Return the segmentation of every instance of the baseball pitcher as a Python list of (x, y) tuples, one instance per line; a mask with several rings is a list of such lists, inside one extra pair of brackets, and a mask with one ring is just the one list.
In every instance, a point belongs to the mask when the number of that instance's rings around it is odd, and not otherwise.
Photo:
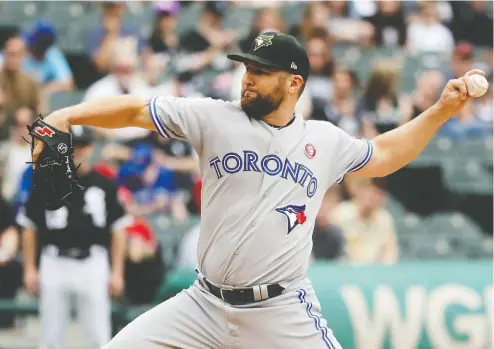
[[(111, 340), (105, 349), (249, 349), (253, 348), (268, 349), (337, 349), (341, 347), (321, 314), (320, 306), (307, 275), (315, 217), (327, 188), (343, 180), (344, 176), (379, 177), (395, 172), (417, 157), (441, 126), (472, 98), (473, 87), (468, 76), (484, 72), (476, 70), (468, 72), (465, 77), (449, 81), (437, 103), (407, 124), (369, 140), (353, 138), (329, 122), (304, 120), (303, 116), (294, 113), (294, 107), (305, 86), (309, 73), (309, 60), (303, 47), (291, 36), (268, 31), (257, 37), (246, 54), (228, 55), (230, 59), (244, 63), (246, 67), (240, 102), (229, 102), (204, 98), (180, 98), (161, 96), (145, 100), (131, 96), (99, 99), (56, 111), (44, 119), (45, 123), (63, 132), (71, 125), (87, 125), (106, 128), (139, 127), (157, 131), (161, 136), (188, 140), (198, 153), (203, 181), (201, 230), (198, 248), (197, 280), (194, 285), (137, 318)], [(37, 139), (32, 156), (36, 162), (45, 144)]]

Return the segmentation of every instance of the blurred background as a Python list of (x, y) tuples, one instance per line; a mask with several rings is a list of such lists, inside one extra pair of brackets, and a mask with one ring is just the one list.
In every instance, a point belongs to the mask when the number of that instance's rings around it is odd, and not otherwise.
[[(35, 348), (39, 331), (37, 299), (26, 294), (22, 282), (22, 252), (8, 253), (12, 218), (29, 196), (29, 182), (25, 176), (31, 148), (22, 139), (36, 115), (98, 97), (130, 94), (147, 97), (158, 95), (203, 96), (231, 100), (239, 98), (243, 66), (226, 59), (226, 52), (248, 49), (252, 40), (263, 31), (275, 30), (295, 35), (305, 46), (311, 62), (311, 75), (297, 109), (307, 119), (327, 120), (354, 136), (371, 138), (411, 120), (434, 103), (448, 79), (459, 77), (472, 68), (484, 69), (491, 89), (446, 123), (420, 157), (405, 168), (382, 180), (347, 179), (327, 192), (317, 220), (310, 273), (330, 327), (345, 348), (492, 348), (493, 158), (493, 3), (489, 1), (345, 1), (321, 2), (297, 1), (146, 2), (54, 1), (0, 1), (0, 186), (1, 192), (0, 243), (0, 348)], [(137, 257), (129, 252), (125, 294), (114, 301), (113, 320), (114, 332), (150, 307), (170, 297), (194, 281), (195, 254), (199, 231), (201, 180), (193, 148), (185, 141), (159, 138), (157, 133), (128, 128), (120, 130), (95, 130), (91, 161), (96, 170), (117, 182), (119, 199), (135, 222), (127, 229), (130, 252), (134, 245), (143, 250)], [(82, 335), (76, 322), (69, 329), (67, 348), (80, 348)]]

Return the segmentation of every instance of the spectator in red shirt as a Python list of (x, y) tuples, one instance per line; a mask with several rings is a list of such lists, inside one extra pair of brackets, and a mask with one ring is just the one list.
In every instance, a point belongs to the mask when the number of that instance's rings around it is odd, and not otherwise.
[(161, 247), (151, 226), (143, 218), (136, 218), (133, 224), (127, 228), (128, 240), (128, 252), (125, 270), (126, 271), (125, 282), (126, 297), (131, 304), (147, 304), (152, 302), (166, 273), (166, 269), (162, 254)]

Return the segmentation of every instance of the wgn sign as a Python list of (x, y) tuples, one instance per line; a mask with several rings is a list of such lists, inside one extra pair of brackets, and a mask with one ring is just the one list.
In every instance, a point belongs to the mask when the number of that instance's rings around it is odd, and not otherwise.
[(391, 266), (353, 267), (344, 265), (324, 264), (313, 265), (310, 270), (310, 275), (322, 306), (323, 313), (329, 325), (344, 348), (367, 349), (395, 348), (400, 349), (493, 349), (493, 312), (492, 261), (422, 262)]

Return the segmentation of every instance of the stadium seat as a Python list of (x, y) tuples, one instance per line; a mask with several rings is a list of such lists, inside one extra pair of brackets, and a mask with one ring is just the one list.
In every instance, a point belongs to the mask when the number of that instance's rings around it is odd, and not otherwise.
[(193, 284), (197, 277), (195, 270), (191, 269), (175, 269), (168, 274), (158, 292), (154, 303), (158, 303), (162, 301), (172, 297), (181, 291), (187, 288)]
[(14, 300), (0, 299), (0, 313), (13, 313), (27, 315), (38, 315), (38, 303), (35, 301), (20, 301)]
[(284, 6), (283, 6), (281, 10), (282, 12), (282, 17), (284, 20), (288, 28), (301, 22), (303, 17), (304, 7), (305, 6), (297, 2), (291, 2), (293, 3), (288, 3)]
[(399, 246), (400, 244), (399, 259), (402, 260), (433, 259), (441, 259), (445, 258), (445, 254), (449, 251), (448, 245), (441, 242), (438, 243), (434, 237), (432, 238), (427, 234), (422, 231), (418, 230), (412, 233), (399, 236)]
[(127, 2), (127, 10), (124, 17), (125, 22), (134, 24), (139, 26), (140, 33), (143, 37), (147, 37), (151, 34), (154, 21), (154, 17), (152, 7), (150, 2), (138, 1)]
[(393, 218), (395, 228), (397, 235), (406, 235), (415, 231), (418, 227), (420, 221), (415, 215), (408, 213), (402, 204), (391, 195), (388, 195), (387, 203), (386, 204), (386, 208)]
[(77, 1), (65, 2), (52, 1), (44, 2), (44, 8), (41, 14), (43, 18), (51, 21), (54, 26), (61, 25), (59, 23), (74, 22), (74, 19), (79, 19), (85, 12), (85, 8), (82, 3)]
[(416, 79), (420, 70), (421, 65), (419, 59), (415, 56), (408, 54), (407, 54), (403, 62), (403, 68), (401, 72), (401, 78), (404, 79), (408, 78), (412, 78)]
[[(417, 250), (415, 255), (415, 259), (426, 260), (432, 260), (451, 259), (452, 255), (448, 247), (447, 240), (444, 241), (445, 244), (441, 244), (430, 240), (427, 244), (422, 244)], [(460, 253), (455, 253), (455, 258), (461, 258), (466, 257)], [(443, 248), (437, 247), (439, 246), (446, 246)]]
[(251, 9), (242, 7), (231, 7), (222, 21), (223, 27), (230, 29), (234, 29), (239, 37), (247, 36), (251, 28), (251, 24), (253, 20), (255, 15), (255, 11)]
[(13, 1), (2, 1), (0, 4), (0, 23), (3, 25), (19, 25), (30, 22), (34, 21), (35, 16), (38, 14), (38, 7), (43, 6), (41, 2)]
[(162, 247), (162, 254), (165, 264), (170, 266), (174, 264), (176, 257), (179, 245), (185, 233), (198, 223), (200, 217), (192, 216), (190, 219), (183, 223), (174, 223), (169, 216), (162, 214), (154, 214), (147, 217), (148, 221), (156, 235), (156, 236)]
[(392, 59), (392, 60), (400, 63), (402, 65), (406, 57), (407, 53), (402, 47), (398, 46), (384, 46), (375, 49), (375, 56), (384, 59)]
[(414, 161), (407, 166), (412, 167), (427, 167), (433, 165), (442, 165), (443, 161), (449, 158), (453, 158), (455, 154), (454, 151), (454, 146), (452, 142), (447, 138), (435, 137)]
[(474, 155), (472, 154), (468, 157), (463, 157), (463, 158), (450, 161), (444, 163), (444, 178), (445, 184), (451, 191), (462, 194), (487, 194), (493, 192), (493, 179), (492, 174), (480, 161), (476, 160)]
[(492, 137), (485, 138), (487, 139), (471, 140), (467, 139), (462, 141), (455, 144), (453, 148), (453, 152), (456, 160), (460, 162), (465, 159), (474, 159), (483, 163), (492, 165), (493, 161), (493, 141)]
[(393, 216), (394, 220), (395, 229), (398, 236), (409, 235), (413, 235), (419, 233), (423, 231), (422, 222), (421, 218), (417, 215), (413, 213), (404, 213), (400, 216)]
[[(492, 250), (488, 248), (488, 244), (485, 237), (478, 230), (474, 232), (470, 225), (463, 229), (459, 226), (456, 228), (451, 228), (459, 223), (450, 224), (450, 220), (459, 219), (454, 217), (447, 218), (431, 217), (429, 222), (425, 222), (422, 228), (412, 233), (399, 236), (400, 248), (400, 260), (435, 259), (481, 258), (492, 257)], [(438, 222), (444, 219), (447, 221)]]
[[(39, 305), (38, 301), (34, 300), (14, 300), (0, 299), (0, 313), (13, 313), (21, 315), (37, 315), (39, 312)], [(116, 302), (112, 302), (112, 311), (114, 314), (120, 312), (122, 308), (122, 305)]]
[(104, 148), (108, 143), (103, 140), (98, 140), (100, 139), (96, 140), (92, 143), (93, 147), (93, 150), (92, 155), (90, 161), (93, 166), (94, 164), (102, 159), (102, 152)]
[(436, 69), (441, 70), (444, 74), (449, 66), (449, 56), (440, 53), (430, 52), (425, 52), (427, 53), (413, 54), (408, 53), (404, 59), (402, 69), (400, 73), (401, 81), (400, 89), (406, 93), (410, 93), (415, 89), (418, 76), (423, 72), (427, 70)]
[(406, 212), (405, 208), (403, 207), (401, 203), (396, 200), (393, 196), (388, 196), (386, 204), (386, 209), (391, 213), (393, 217), (396, 216), (403, 216)]
[(202, 11), (203, 5), (197, 2), (193, 3), (188, 6), (181, 9), (177, 23), (177, 34), (181, 35), (187, 32), (196, 26)]
[(63, 92), (58, 92), (50, 95), (49, 105), (51, 110), (55, 110), (76, 104), (80, 103), (82, 100), (85, 92), (76, 90), (77, 91)]
[(331, 46), (332, 55), (337, 63), (351, 68), (353, 69), (354, 66), (360, 58), (362, 54), (356, 45), (349, 44), (345, 43), (336, 43)]
[(423, 223), (424, 232), (430, 235), (439, 234), (449, 234), (462, 233), (454, 236), (467, 236), (484, 237), (478, 226), (467, 217), (460, 213), (439, 213), (430, 216), (425, 219)]
[(419, 70), (421, 71), (433, 69), (444, 70), (449, 66), (450, 56), (443, 53), (437, 52), (425, 52), (415, 56), (417, 58), (419, 66)]
[(366, 51), (361, 51), (360, 55), (352, 66), (354, 68), (360, 82), (361, 81), (366, 81), (374, 65), (378, 61), (380, 57), (377, 55), (375, 50), (364, 50)]
[(478, 232), (469, 232), (462, 230), (452, 230), (443, 234), (445, 238), (447, 238), (450, 244), (453, 258), (454, 257), (462, 256), (468, 258), (492, 258), (492, 239), (490, 239), (483, 234)]
[(416, 77), (414, 76), (401, 76), (400, 79), (400, 89), (403, 93), (408, 94), (412, 93), (416, 87)]
[(80, 26), (68, 23), (62, 30), (59, 30), (59, 32), (63, 31), (63, 35), (60, 35), (58, 41), (57, 39), (57, 44), (63, 52), (81, 52), (81, 53), (85, 51), (86, 35), (86, 29)]
[(125, 325), (131, 322), (141, 315), (155, 306), (155, 304), (150, 304), (148, 305), (143, 305), (126, 307), (122, 315), (123, 315), (123, 324)]

